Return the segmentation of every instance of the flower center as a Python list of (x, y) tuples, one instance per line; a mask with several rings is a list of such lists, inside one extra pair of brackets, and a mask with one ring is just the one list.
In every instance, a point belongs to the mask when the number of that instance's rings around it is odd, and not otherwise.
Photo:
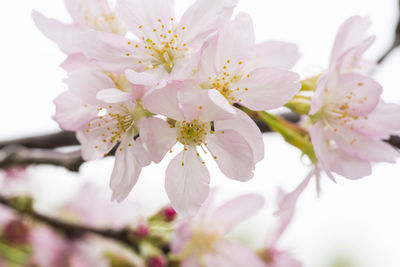
[[(231, 64), (231, 60), (227, 60), (221, 71), (216, 75), (208, 77), (208, 81), (201, 84), (200, 83), (200, 87), (204, 89), (215, 89), (219, 91), (231, 104), (235, 103), (242, 102), (240, 95), (248, 90), (248, 88), (241, 88), (234, 85), (243, 79), (244, 75), (243, 71), (235, 71), (234, 68), (235, 68), (234, 64)], [(240, 61), (237, 64), (239, 68), (244, 62)], [(250, 78), (249, 74), (245, 77)]]
[(109, 72), (105, 72), (108, 77), (113, 81), (116, 87), (117, 88), (123, 92), (130, 92), (131, 84), (127, 79), (125, 75), (123, 74), (117, 74)]
[[(150, 56), (150, 58), (147, 62), (139, 61), (139, 64), (146, 64), (144, 68), (151, 69), (155, 69), (160, 67), (169, 73), (171, 73), (175, 65), (176, 61), (184, 57), (186, 52), (188, 51), (187, 44), (183, 42), (181, 36), (177, 33), (181, 31), (186, 31), (186, 27), (182, 27), (181, 29), (177, 29), (175, 23), (174, 18), (171, 18), (167, 24), (160, 19), (158, 19), (152, 31), (153, 31), (156, 37), (151, 38), (144, 33), (144, 36), (142, 37), (143, 45), (133, 44), (135, 48), (141, 49), (145, 49)], [(138, 29), (143, 29), (142, 24)], [(128, 52), (127, 56), (130, 54)]]
[(184, 121), (182, 122), (177, 122), (175, 123), (175, 127), (179, 130), (180, 134), (180, 136), (176, 139), (181, 143), (186, 146), (201, 146), (203, 143), (206, 144), (205, 139), (206, 136), (213, 133), (212, 128), (212, 123), (208, 122), (207, 123), (201, 122), (200, 122), (196, 119), (189, 123)]

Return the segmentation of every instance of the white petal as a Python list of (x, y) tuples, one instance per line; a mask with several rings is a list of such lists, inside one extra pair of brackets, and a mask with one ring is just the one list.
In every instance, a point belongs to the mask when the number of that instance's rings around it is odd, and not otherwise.
[(232, 130), (225, 130), (208, 136), (207, 140), (208, 144), (207, 147), (214, 157), (221, 171), (229, 178), (241, 181), (247, 181), (253, 177), (253, 172), (255, 165), (252, 151), (249, 145), (240, 134)]
[[(205, 165), (201, 163), (201, 159), (196, 154), (195, 148), (191, 148), (187, 151), (184, 151), (178, 154), (169, 164), (166, 171), (166, 175), (165, 188), (172, 205), (179, 214), (186, 217), (195, 215), (198, 210), (209, 194), (209, 189), (210, 175)], [(182, 162), (184, 162), (184, 166), (182, 166)]]

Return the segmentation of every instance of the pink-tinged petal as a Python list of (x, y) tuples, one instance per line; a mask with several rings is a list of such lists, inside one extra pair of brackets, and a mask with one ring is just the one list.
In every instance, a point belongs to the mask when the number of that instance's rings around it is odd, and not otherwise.
[(316, 123), (310, 127), (309, 131), (312, 144), (317, 158), (320, 164), (331, 179), (334, 177), (331, 174), (330, 156), (331, 150), (329, 149), (326, 137), (324, 133), (324, 127), (322, 123), (323, 122), (318, 122)]
[(365, 60), (362, 57), (366, 50), (371, 47), (377, 37), (373, 36), (366, 39), (359, 45), (349, 50), (337, 59), (336, 66), (340, 71), (342, 73), (350, 72), (354, 72), (366, 74), (369, 74), (370, 72), (376, 65), (375, 63)]
[(179, 106), (177, 95), (178, 91), (183, 85), (179, 82), (174, 82), (170, 84), (163, 88), (157, 89), (152, 91), (143, 97), (142, 102), (145, 108), (151, 112), (156, 114), (160, 114), (179, 121), (185, 120)]
[(212, 121), (225, 120), (234, 118), (236, 114), (236, 110), (229, 103), (218, 91), (214, 90), (203, 90), (200, 95), (200, 103), (201, 109), (199, 113), (199, 119), (202, 121)]
[(206, 81), (209, 77), (213, 77), (218, 71), (216, 67), (216, 56), (218, 40), (218, 35), (209, 38), (204, 44), (201, 50), (201, 59), (198, 66), (198, 70), (196, 73), (196, 78), (201, 82), (202, 82)]
[(242, 66), (236, 63), (241, 62), (247, 59), (251, 55), (254, 45), (255, 41), (255, 37), (253, 23), (251, 17), (247, 13), (241, 12), (235, 18), (232, 22), (226, 24), (218, 33), (218, 41), (216, 57), (216, 65), (217, 69), (221, 70), (226, 65), (228, 59), (233, 65), (235, 69), (230, 69), (232, 73), (237, 73)]
[(205, 266), (222, 267), (246, 267), (250, 266), (259, 267), (266, 267), (266, 265), (259, 256), (248, 248), (236, 241), (232, 240), (223, 240), (214, 246), (215, 252), (204, 255)]
[(173, 207), (181, 216), (186, 217), (195, 215), (198, 210), (209, 194), (209, 188), (210, 176), (206, 166), (202, 164), (201, 159), (197, 156), (194, 148), (190, 148), (189, 150), (179, 153), (170, 163), (167, 168), (166, 173), (165, 189)]
[[(110, 228), (117, 230), (121, 230), (128, 225), (139, 220), (143, 212), (143, 208), (139, 203), (129, 200), (127, 200), (122, 203), (111, 202), (109, 198), (109, 190), (91, 183), (86, 183), (80, 190), (62, 209), (63, 211), (76, 217), (78, 222), (91, 227), (104, 228)], [(96, 208), (93, 208), (93, 203), (96, 203)]]
[(334, 140), (338, 147), (350, 156), (369, 161), (381, 162), (388, 162), (395, 163), (395, 158), (400, 155), (392, 146), (385, 142), (381, 140), (372, 138), (359, 134), (352, 130), (348, 129), (335, 125), (337, 130), (335, 132), (331, 131), (327, 132), (328, 136), (333, 140)]
[(333, 91), (330, 101), (338, 104), (340, 109), (344, 111), (348, 114), (354, 116), (362, 116), (366, 115), (370, 113), (375, 109), (378, 104), (380, 100), (380, 96), (382, 92), (382, 87), (379, 83), (372, 79), (366, 76), (358, 74), (352, 73), (354, 74), (346, 74), (340, 75), (338, 81), (336, 90)]
[(68, 55), (67, 59), (60, 65), (63, 69), (69, 73), (76, 71), (80, 69), (89, 68), (94, 69), (96, 66), (90, 61), (88, 59), (83, 53), (73, 53), (75, 54)]
[(311, 179), (315, 174), (314, 168), (306, 177), (298, 187), (292, 192), (287, 194), (281, 190), (279, 190), (277, 198), (278, 206), (278, 211), (274, 214), (279, 216), (279, 224), (272, 242), (271, 246), (275, 246), (280, 239), (283, 234), (284, 233), (294, 217), (295, 209), (298, 199), (307, 187)]
[(155, 163), (159, 163), (164, 157), (167, 152), (171, 150), (172, 146), (176, 143), (176, 139), (178, 135), (178, 131), (174, 128), (170, 128), (169, 124), (163, 120), (158, 118), (152, 117), (143, 120), (140, 125), (140, 136), (143, 142), (147, 148), (150, 154), (151, 158)]
[(160, 40), (159, 33), (153, 30), (155, 29), (161, 29), (161, 26), (164, 25), (164, 29), (169, 30), (171, 29), (171, 20), (174, 16), (174, 0), (117, 0), (116, 10), (117, 16), (130, 32), (134, 34), (139, 38), (145, 37), (145, 40), (149, 38), (154, 42)]
[[(236, 0), (196, 0), (196, 2), (190, 6), (184, 14), (177, 28), (178, 36), (182, 36), (183, 40), (191, 47), (195, 49), (201, 47), (209, 35), (217, 31), (224, 23), (228, 22), (238, 1)], [(185, 30), (181, 29), (185, 26)]]
[(327, 83), (332, 74), (332, 70), (322, 73), (317, 82), (316, 89), (316, 90), (312, 98), (311, 106), (310, 108), (309, 115), (313, 115), (319, 111), (322, 107), (324, 104)]
[(272, 253), (272, 263), (267, 267), (300, 267), (304, 266), (300, 262), (293, 258), (293, 256), (289, 253), (285, 251), (280, 251), (274, 250), (269, 253)]
[(80, 52), (77, 41), (78, 40), (78, 36), (81, 30), (78, 26), (74, 25), (70, 25), (62, 23), (57, 20), (53, 19), (49, 19), (44, 16), (40, 13), (36, 11), (32, 11), (32, 17), (36, 25), (41, 32), (49, 39), (56, 43), (59, 47), (61, 51), (67, 54), (71, 54)]
[(123, 73), (127, 69), (138, 69), (142, 66), (139, 62), (142, 58), (135, 56), (135, 45), (133, 40), (129, 40), (122, 36), (105, 32), (90, 31), (80, 35), (81, 42), (80, 43), (80, 47), (85, 55), (90, 59), (95, 60), (95, 63), (105, 70), (118, 73)]
[(62, 129), (70, 131), (76, 131), (80, 129), (93, 119), (97, 117), (98, 111), (96, 107), (87, 105), (78, 97), (70, 91), (68, 90), (57, 97), (54, 101), (56, 108), (56, 112), (53, 118), (60, 126)]
[(136, 85), (155, 86), (160, 83), (160, 80), (158, 79), (154, 76), (150, 74), (145, 72), (142, 72), (140, 73), (130, 69), (125, 71), (126, 78), (133, 84)]
[(180, 266), (183, 267), (202, 267), (202, 265), (195, 256), (189, 256), (183, 260)]
[(247, 181), (253, 177), (253, 172), (255, 165), (252, 151), (249, 145), (240, 134), (232, 130), (225, 130), (208, 136), (207, 140), (208, 144), (207, 147), (214, 157), (220, 169), (227, 177), (240, 181)]
[(92, 28), (100, 31), (103, 27), (105, 31), (107, 27), (105, 23), (105, 16), (111, 16), (111, 11), (107, 0), (65, 0), (65, 4), (67, 9), (74, 21), (76, 23), (82, 27)]
[(253, 110), (265, 110), (277, 108), (282, 106), (292, 99), (295, 94), (300, 90), (301, 86), (299, 82), (300, 78), (298, 74), (288, 71), (266, 67), (257, 69), (251, 72), (248, 77), (244, 77), (237, 85), (243, 92), (235, 98), (241, 98), (243, 105)]
[(247, 219), (258, 211), (263, 207), (264, 203), (264, 198), (259, 195), (253, 194), (246, 194), (238, 197), (228, 202), (217, 208), (211, 216), (211, 220), (217, 225), (215, 226), (219, 228), (221, 234), (228, 233), (237, 224)]
[(51, 228), (47, 227), (40, 226), (33, 230), (30, 236), (30, 243), (33, 249), (31, 261), (33, 261), (35, 265), (46, 267), (61, 266), (68, 260), (68, 255), (72, 252), (72, 248), (58, 233), (54, 232)]
[(77, 96), (81, 98), (84, 103), (99, 106), (105, 105), (96, 98), (98, 92), (104, 89), (115, 88), (115, 84), (104, 72), (88, 69), (82, 69), (84, 70), (79, 70), (70, 74), (68, 78), (65, 81), (68, 86), (73, 93)]
[(390, 135), (398, 133), (400, 130), (400, 105), (387, 103), (380, 101), (380, 102), (375, 110), (367, 116), (359, 118), (358, 120), (354, 122), (356, 131), (364, 135), (372, 137), (378, 137), (382, 139), (389, 138)]
[(344, 22), (341, 26), (337, 34), (334, 45), (332, 50), (331, 59), (331, 63), (335, 63), (338, 58), (347, 51), (359, 45), (364, 41), (364, 37), (367, 31), (370, 26), (370, 22), (368, 19), (357, 16), (353, 16)]
[(175, 228), (172, 239), (171, 244), (171, 249), (172, 253), (176, 254), (180, 254), (185, 248), (187, 244), (190, 240), (193, 234), (192, 232), (191, 225), (191, 218), (181, 220), (177, 226)]
[(117, 127), (117, 123), (110, 118), (106, 117), (105, 118), (93, 120), (84, 128), (77, 132), (76, 136), (82, 146), (82, 157), (86, 160), (93, 160), (101, 158), (111, 150), (117, 144), (117, 140), (113, 136), (107, 128), (115, 129)]
[(371, 174), (372, 172), (371, 164), (367, 161), (357, 158), (349, 156), (345, 153), (339, 150), (331, 151), (331, 158), (330, 160), (332, 168), (332, 171), (340, 175), (349, 179), (353, 179), (353, 180), (362, 178)]
[(197, 118), (202, 107), (200, 103), (201, 101), (200, 99), (203, 93), (203, 92), (200, 88), (195, 82), (191, 81), (186, 81), (182, 83), (181, 89), (177, 91), (177, 98), (183, 114), (185, 121), (190, 122)]
[(278, 41), (266, 41), (255, 46), (252, 52), (254, 53), (254, 58), (252, 64), (259, 67), (272, 67), (282, 69), (290, 69), (294, 67), (296, 63), (299, 59), (301, 55), (296, 44)]
[(118, 202), (122, 202), (129, 194), (136, 183), (138, 179), (141, 172), (142, 168), (135, 154), (136, 145), (133, 135), (127, 134), (123, 139), (116, 152), (114, 168), (111, 177), (110, 183), (110, 187), (112, 191), (112, 201), (116, 200)]
[(122, 91), (118, 89), (112, 88), (108, 89), (106, 89), (99, 91), (96, 95), (96, 99), (103, 101), (105, 103), (119, 103), (129, 101), (134, 101), (132, 94), (125, 92)]
[(216, 131), (220, 131), (229, 129), (237, 132), (247, 141), (251, 148), (253, 152), (254, 159), (256, 163), (260, 161), (264, 158), (264, 143), (261, 132), (259, 128), (251, 118), (245, 113), (239, 109), (235, 109), (237, 114), (234, 119), (226, 120), (219, 120), (214, 122), (214, 127)]

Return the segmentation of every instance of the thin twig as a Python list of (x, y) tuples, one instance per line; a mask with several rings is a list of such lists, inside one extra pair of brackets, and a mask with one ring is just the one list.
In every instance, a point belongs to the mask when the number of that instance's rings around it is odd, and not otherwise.
[(10, 200), (4, 197), (0, 196), (0, 204), (8, 207), (16, 211), (20, 214), (24, 215), (37, 221), (45, 224), (63, 233), (66, 237), (71, 238), (80, 238), (85, 235), (90, 234), (94, 234), (106, 238), (112, 239), (128, 246), (134, 250), (134, 251), (139, 252), (139, 248), (137, 243), (134, 238), (126, 228), (120, 231), (116, 231), (111, 229), (99, 229), (70, 223), (40, 214), (36, 212), (31, 209), (21, 210), (10, 204)]
[(60, 147), (69, 146), (79, 145), (79, 143), (75, 136), (75, 133), (71, 132), (63, 131), (55, 133), (37, 136), (10, 140), (0, 142), (0, 149), (4, 148), (11, 145), (18, 145), (23, 146), (29, 148), (34, 148), (51, 149)]
[[(378, 64), (382, 63), (393, 51), (395, 49), (400, 46), (400, 12), (399, 14), (398, 23), (396, 29), (393, 43), (392, 45), (377, 62), (378, 62)], [(400, 9), (400, 0), (399, 1), (399, 11)]]

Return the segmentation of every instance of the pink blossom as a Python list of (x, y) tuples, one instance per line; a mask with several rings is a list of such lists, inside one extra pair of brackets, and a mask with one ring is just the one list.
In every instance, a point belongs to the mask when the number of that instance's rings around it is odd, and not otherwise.
[(72, 71), (91, 64), (87, 58), (82, 53), (82, 51), (79, 45), (80, 35), (84, 32), (91, 30), (94, 30), (104, 32), (108, 32), (123, 35), (127, 32), (116, 17), (115, 13), (111, 8), (107, 0), (65, 0), (66, 7), (73, 21), (71, 24), (66, 24), (54, 19), (47, 18), (37, 11), (32, 11), (32, 17), (39, 30), (49, 39), (56, 43), (63, 52), (69, 56), (61, 66), (68, 71)]
[(144, 120), (141, 125), (140, 135), (152, 158), (156, 162), (160, 162), (164, 156), (177, 142), (183, 145), (183, 149), (170, 163), (166, 171), (166, 180), (165, 185), (167, 193), (175, 210), (183, 216), (194, 215), (209, 193), (209, 173), (199, 152), (210, 153), (223, 173), (228, 177), (240, 181), (246, 181), (252, 178), (255, 165), (263, 155), (263, 141), (259, 130), (246, 114), (232, 107), (217, 90), (199, 90), (196, 83), (192, 81), (170, 83), (164, 88), (155, 90), (143, 98), (143, 105), (151, 112), (169, 117), (168, 121), (155, 117)]
[(252, 20), (248, 14), (244, 13), (239, 13), (233, 21), (227, 24), (219, 30), (218, 35), (211, 39), (204, 50), (196, 77), (202, 89), (216, 89), (231, 103), (239, 103), (253, 110), (261, 110), (272, 109), (280, 107), (289, 101), (299, 91), (300, 87), (298, 74), (286, 70), (292, 68), (300, 56), (296, 45), (277, 41), (269, 41), (258, 44), (255, 43), (255, 39)]
[(187, 267), (208, 266), (216, 266), (220, 267), (227, 266), (248, 266), (261, 267), (266, 266), (256, 254), (238, 242), (226, 236), (236, 225), (258, 211), (263, 206), (264, 201), (261, 196), (253, 194), (243, 195), (232, 200), (213, 210), (211, 204), (214, 195), (210, 193), (210, 196), (201, 208), (195, 217), (185, 219), (179, 223), (174, 233), (171, 245), (172, 252), (178, 259), (182, 261), (181, 266)]
[[(111, 228), (117, 230), (119, 230), (130, 225), (136, 225), (141, 218), (143, 210), (140, 204), (129, 199), (120, 204), (114, 203), (109, 201), (108, 191), (102, 188), (89, 183), (86, 183), (81, 189), (76, 196), (71, 199), (71, 201), (61, 208), (61, 212), (68, 217), (73, 219), (78, 222), (91, 227), (102, 228)], [(96, 202), (96, 206), (92, 205)]]
[(220, 26), (229, 19), (238, 0), (198, 0), (187, 9), (179, 22), (175, 19), (174, 10), (174, 4), (172, 0), (118, 0), (116, 8), (117, 17), (121, 20), (124, 25), (138, 40), (131, 40), (112, 33), (91, 32), (84, 35), (81, 46), (85, 53), (90, 59), (94, 59), (98, 65), (109, 71), (122, 73), (127, 69), (132, 69), (136, 71), (148, 71), (160, 79), (173, 78), (182, 78), (191, 76), (196, 68), (201, 47), (210, 35), (216, 32)]
[(66, 81), (70, 89), (55, 100), (57, 108), (54, 118), (64, 129), (77, 131), (77, 136), (82, 146), (82, 155), (85, 160), (92, 160), (101, 158), (118, 145), (115, 164), (110, 183), (113, 194), (112, 199), (122, 201), (128, 194), (137, 181), (142, 168), (150, 163), (140, 138), (135, 139), (139, 132), (139, 122), (147, 116), (141, 104), (135, 101), (144, 94), (144, 85), (134, 86), (127, 81), (125, 75), (117, 75), (89, 69), (83, 69), (72, 73)]
[(371, 64), (365, 64), (366, 61), (360, 57), (371, 44), (375, 37), (363, 38), (369, 25), (368, 20), (360, 17), (352, 17), (345, 22), (339, 31), (332, 53), (332, 61), (329, 70), (322, 74), (318, 81), (316, 94), (313, 98), (310, 112), (312, 124), (310, 131), (311, 138), (319, 163), (329, 176), (333, 179), (331, 171), (351, 179), (356, 179), (371, 174), (371, 162), (394, 162), (399, 154), (393, 147), (381, 140), (400, 130), (400, 121), (396, 115), (400, 110), (400, 106), (392, 104), (387, 104), (380, 99), (382, 88), (380, 84), (365, 74), (365, 69)]

